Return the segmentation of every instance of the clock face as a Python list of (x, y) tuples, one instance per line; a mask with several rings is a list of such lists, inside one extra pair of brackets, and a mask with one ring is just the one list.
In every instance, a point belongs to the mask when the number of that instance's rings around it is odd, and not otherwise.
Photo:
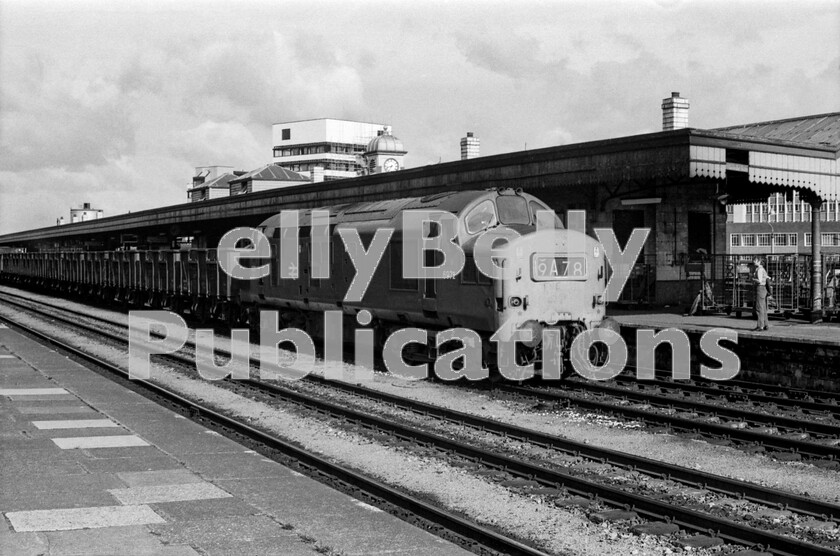
[(399, 164), (397, 160), (393, 158), (389, 158), (384, 161), (383, 166), (383, 170), (387, 172), (399, 170)]

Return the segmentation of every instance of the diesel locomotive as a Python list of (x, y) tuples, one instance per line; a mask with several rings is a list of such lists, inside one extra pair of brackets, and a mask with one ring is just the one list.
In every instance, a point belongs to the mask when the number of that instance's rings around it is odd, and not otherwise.
[[(257, 327), (260, 309), (271, 308), (279, 311), (281, 325), (300, 328), (319, 338), (324, 336), (322, 312), (340, 310), (346, 317), (345, 333), (353, 333), (359, 312), (366, 310), (377, 346), (382, 347), (390, 335), (407, 325), (428, 331), (429, 342), (407, 344), (404, 356), (433, 362), (439, 354), (433, 334), (455, 328), (474, 330), (482, 340), (484, 361), (492, 366), (498, 362), (498, 343), (489, 340), (506, 325), (508, 332), (527, 331), (516, 344), (516, 365), (540, 364), (543, 358), (543, 330), (553, 330), (553, 349), (567, 359), (571, 343), (579, 333), (605, 324), (605, 291), (609, 269), (600, 243), (582, 232), (563, 229), (561, 221), (542, 201), (524, 192), (509, 190), (468, 191), (330, 207), (329, 212), (330, 247), (329, 278), (314, 278), (312, 264), (312, 211), (302, 212), (299, 222), (299, 270), (295, 278), (281, 278), (278, 266), (282, 227), (279, 215), (262, 222), (260, 229), (271, 244), (273, 265), (268, 277), (238, 283), (239, 303), (247, 322)], [(462, 271), (447, 278), (406, 277), (403, 261), (407, 236), (404, 216), (407, 211), (443, 212), (455, 216), (454, 237), (443, 238), (458, 245), (465, 255)], [(352, 230), (369, 246), (376, 231), (385, 228), (394, 230), (362, 300), (347, 302), (344, 296), (357, 271), (340, 236), (342, 230)], [(496, 245), (491, 262), (500, 270), (493, 273), (477, 264), (481, 238), (488, 233)], [(440, 264), (440, 251), (423, 250), (423, 263), (427, 268)], [(543, 230), (536, 230), (540, 211), (552, 217)], [(427, 224), (424, 235), (442, 233)]]
[[(538, 198), (514, 189), (496, 190), (449, 192), (420, 197), (358, 203), (300, 211), (297, 224), (298, 265), (293, 276), (282, 276), (279, 268), (282, 228), (280, 215), (267, 219), (257, 228), (272, 247), (267, 273), (258, 279), (242, 280), (230, 277), (220, 269), (217, 250), (48, 253), (16, 253), (0, 255), (0, 275), (6, 283), (36, 285), (48, 290), (120, 302), (134, 308), (170, 309), (201, 321), (214, 317), (258, 329), (261, 309), (277, 310), (280, 326), (300, 328), (315, 337), (324, 337), (324, 311), (340, 311), (345, 318), (344, 333), (350, 335), (361, 323), (374, 331), (374, 343), (381, 348), (389, 336), (402, 328), (415, 327), (428, 331), (430, 341), (405, 345), (405, 358), (433, 360), (440, 354), (433, 337), (440, 331), (458, 328), (474, 331), (481, 339), (484, 360), (492, 366), (500, 354), (492, 336), (505, 327), (510, 332), (526, 332), (515, 345), (516, 364), (540, 364), (544, 358), (544, 338), (550, 337), (553, 356), (567, 360), (573, 339), (586, 330), (613, 326), (605, 316), (605, 293), (609, 270), (602, 245), (581, 231), (565, 229), (559, 218)], [(462, 271), (443, 277), (406, 277), (403, 261), (407, 237), (403, 215), (408, 211), (426, 211), (454, 216), (454, 235), (448, 239), (464, 253)], [(383, 227), (394, 230), (361, 300), (349, 301), (346, 294), (358, 271), (341, 237), (351, 230), (366, 246)], [(315, 277), (312, 261), (313, 210), (328, 211), (329, 277)], [(495, 274), (476, 262), (489, 236)], [(423, 268), (439, 266), (441, 251), (423, 250)], [(442, 233), (433, 218), (424, 224), (426, 237)]]

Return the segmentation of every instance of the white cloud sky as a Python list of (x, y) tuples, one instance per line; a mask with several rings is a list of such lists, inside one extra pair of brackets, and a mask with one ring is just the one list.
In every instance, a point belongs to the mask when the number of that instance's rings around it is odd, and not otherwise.
[(5, 0), (0, 6), (0, 233), (53, 225), (57, 216), (69, 216), (69, 208), (88, 201), (110, 215), (184, 202), (194, 166), (218, 164), (249, 170), (271, 161), (271, 123), (325, 117), (387, 122), (408, 148), (407, 164), (416, 166), (458, 159), (460, 137), (471, 130), (480, 138), (482, 155), (658, 131), (661, 124), (660, 100), (676, 90), (691, 101), (690, 126), (708, 128), (840, 110), (840, 3), (833, 1), (532, 1), (528, 0), (435, 2), (285, 0), (281, 2), (148, 0), (142, 2)]

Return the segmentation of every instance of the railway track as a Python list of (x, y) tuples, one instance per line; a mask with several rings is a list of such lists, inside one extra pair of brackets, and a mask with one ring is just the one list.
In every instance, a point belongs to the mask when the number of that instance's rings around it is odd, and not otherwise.
[[(632, 507), (642, 516), (651, 520), (670, 519), (688, 531), (706, 532), (716, 530), (722, 539), (739, 544), (768, 546), (776, 554), (833, 554), (829, 549), (717, 517), (686, 509), (576, 477), (562, 471), (528, 463), (372, 415), (271, 384), (248, 381), (235, 381), (284, 400), (390, 434), (412, 443), (432, 446), (492, 468), (501, 469), (520, 477), (582, 496), (596, 496), (614, 507)], [(783, 507), (812, 516), (828, 516), (836, 520), (840, 515), (840, 507), (754, 485), (578, 443), (431, 405), (420, 403), (356, 385), (310, 377), (311, 381), (360, 396), (399, 406), (409, 411), (464, 425), (568, 453), (670, 479), (687, 484), (777, 507)], [(193, 365), (193, 359), (179, 355), (171, 357), (183, 365)], [(65, 324), (84, 328), (78, 321), (64, 319)], [(118, 336), (104, 333), (114, 341), (126, 341)], [(83, 314), (87, 318), (99, 319), (114, 326), (119, 324)], [(101, 330), (87, 327), (90, 333), (103, 334)], [(42, 313), (45, 317), (61, 320), (58, 316)], [(39, 312), (31, 307), (24, 310)], [(58, 310), (69, 311), (55, 306)]]
[[(663, 380), (636, 382), (626, 377), (622, 381), (623, 387), (590, 381), (568, 380), (558, 387), (517, 386), (503, 383), (495, 386), (497, 390), (519, 397), (526, 397), (561, 405), (573, 405), (579, 408), (642, 422), (655, 427), (664, 427), (672, 432), (701, 435), (705, 437), (738, 444), (754, 449), (768, 449), (778, 457), (788, 453), (792, 456), (833, 461), (840, 461), (840, 424), (835, 424), (834, 414), (818, 412), (823, 419), (786, 417), (777, 413), (775, 405), (751, 410), (730, 407), (715, 402), (722, 394), (719, 387), (686, 384), (686, 392), (699, 391), (706, 395), (716, 394), (711, 403), (706, 401), (681, 399), (673, 395), (681, 386)], [(52, 305), (52, 309), (61, 309), (77, 316), (93, 318), (89, 315)], [(104, 319), (94, 319), (108, 324), (122, 326)], [(800, 397), (812, 397), (810, 392), (801, 392)], [(222, 355), (229, 357), (230, 353), (217, 350)], [(663, 395), (662, 388), (672, 395)], [(252, 359), (251, 363), (258, 366), (258, 361)], [(656, 392), (642, 391), (638, 387)], [(747, 388), (742, 382), (741, 391)], [(4, 291), (2, 295), (14, 295)]]
[[(499, 390), (515, 396), (575, 407), (642, 422), (655, 427), (665, 427), (668, 431), (700, 435), (753, 447), (768, 448), (779, 457), (785, 453), (817, 459), (827, 459), (833, 461), (840, 459), (840, 447), (837, 440), (840, 436), (840, 429), (837, 425), (789, 418), (762, 412), (739, 410), (708, 403), (685, 401), (611, 386), (570, 381), (562, 387), (539, 387), (502, 384), (496, 386)], [(728, 417), (732, 420), (727, 423), (721, 421), (720, 416)], [(692, 415), (681, 417), (679, 410)], [(626, 402), (637, 402), (636, 407)]]

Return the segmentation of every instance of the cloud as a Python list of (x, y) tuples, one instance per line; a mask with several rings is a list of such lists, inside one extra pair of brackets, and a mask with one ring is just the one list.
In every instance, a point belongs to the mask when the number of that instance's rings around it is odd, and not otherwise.
[(114, 84), (102, 77), (62, 70), (36, 54), (29, 52), (20, 57), (6, 56), (12, 68), (4, 68), (3, 109), (0, 115), (0, 155), (0, 170), (18, 171), (43, 167), (77, 169), (89, 164), (102, 164), (117, 154), (131, 152), (134, 146), (133, 131), (129, 116)]
[(237, 169), (252, 170), (258, 165), (259, 153), (264, 153), (262, 157), (267, 162), (272, 157), (268, 145), (258, 140), (250, 129), (240, 122), (222, 122), (206, 121), (191, 129), (173, 130), (163, 135), (163, 142), (168, 146), (167, 151), (171, 156), (191, 162), (192, 166), (215, 165), (237, 166)]
[(545, 67), (544, 63), (538, 61), (537, 56), (540, 46), (539, 41), (532, 37), (518, 36), (509, 32), (504, 42), (489, 40), (484, 33), (458, 33), (454, 35), (457, 48), (468, 62), (488, 71), (516, 79), (536, 74)]
[(186, 202), (186, 190), (190, 180), (192, 168), (178, 158), (132, 156), (114, 159), (105, 165), (87, 165), (75, 170), (55, 168), (40, 168), (21, 171), (0, 171), (0, 191), (3, 197), (12, 200), (0, 203), (0, 234), (54, 225), (57, 218), (63, 216), (68, 220), (70, 207), (79, 207), (84, 202), (90, 202), (94, 208), (103, 209), (106, 216)]

